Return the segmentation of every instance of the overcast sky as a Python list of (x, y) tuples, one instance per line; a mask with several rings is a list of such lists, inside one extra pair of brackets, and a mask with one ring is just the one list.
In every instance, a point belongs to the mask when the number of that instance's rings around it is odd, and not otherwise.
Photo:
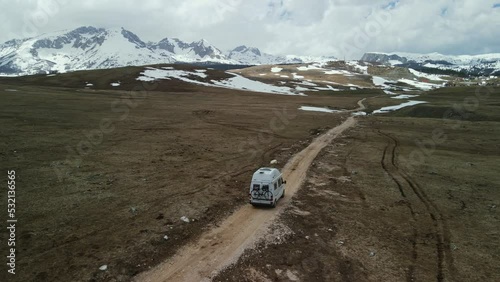
[(500, 53), (500, 0), (401, 0), (397, 1), (377, 0), (169, 0), (85, 0), (81, 1), (59, 0), (0, 0), (0, 42), (11, 39), (29, 37), (44, 33), (90, 25), (98, 27), (123, 27), (135, 33), (144, 41), (157, 41), (166, 37), (176, 37), (188, 42), (203, 38), (224, 51), (240, 45), (255, 46), (265, 52), (275, 54), (320, 55), (333, 55), (340, 58), (357, 59), (365, 52), (372, 51), (392, 52), (396, 51), (426, 53), (463, 54)]

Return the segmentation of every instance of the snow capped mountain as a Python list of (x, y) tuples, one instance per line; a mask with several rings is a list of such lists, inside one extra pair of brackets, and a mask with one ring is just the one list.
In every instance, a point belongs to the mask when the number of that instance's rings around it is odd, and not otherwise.
[(230, 59), (236, 61), (240, 64), (275, 64), (279, 59), (279, 57), (263, 53), (257, 48), (249, 47), (243, 45), (235, 48), (228, 53), (227, 56)]
[(212, 45), (207, 41), (203, 39), (199, 41), (190, 43), (186, 43), (176, 38), (165, 38), (157, 43), (149, 43), (148, 47), (152, 50), (161, 55), (173, 57), (176, 61), (183, 62), (209, 61), (213, 61), (229, 63), (221, 51), (213, 45)]
[(72, 70), (79, 70), (105, 68), (109, 68), (128, 65), (137, 65), (174, 62), (173, 58), (162, 56), (147, 48), (146, 44), (131, 32), (124, 29), (106, 29), (90, 27), (82, 27), (69, 32), (63, 31), (24, 40), (8, 41), (0, 46), (0, 73), (31, 74), (50, 71), (57, 71), (62, 72)]
[(468, 55), (453, 56), (436, 53), (426, 54), (400, 53), (383, 53), (373, 52), (364, 54), (361, 60), (368, 62), (396, 66), (408, 67), (419, 70), (434, 69), (446, 71), (451, 71), (460, 72), (465, 74), (478, 75), (485, 75), (500, 74), (500, 53), (477, 55), (472, 56)]
[(312, 57), (278, 56), (262, 53), (259, 49), (242, 46), (236, 48), (226, 54), (205, 40), (188, 43), (176, 38), (165, 38), (157, 42), (144, 42), (135, 34), (123, 28), (119, 29), (111, 29), (97, 28), (89, 26), (75, 29), (56, 32), (26, 39), (16, 39), (0, 44), (0, 74), (14, 74), (21, 75), (52, 72), (51, 71), (64, 72), (68, 71), (118, 67), (132, 65), (141, 65), (182, 62), (189, 63), (206, 62), (224, 64), (242, 64), (246, 65), (269, 64), (315, 62), (335, 59), (326, 57), (318, 58)]
[(272, 55), (261, 52), (258, 48), (252, 47), (248, 47), (243, 45), (237, 47), (229, 52), (226, 56), (230, 59), (236, 61), (240, 64), (258, 65), (279, 64), (297, 64), (315, 62), (323, 63), (324, 62), (338, 60), (334, 57), (319, 57), (297, 56), (293, 55), (279, 56)]

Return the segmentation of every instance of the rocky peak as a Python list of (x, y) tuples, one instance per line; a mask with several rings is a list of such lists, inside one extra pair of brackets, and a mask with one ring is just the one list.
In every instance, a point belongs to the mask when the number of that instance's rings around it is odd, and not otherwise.
[(128, 41), (132, 43), (137, 45), (138, 47), (142, 48), (146, 47), (147, 44), (140, 39), (137, 35), (123, 28), (122, 27), (121, 33)]
[(194, 53), (202, 58), (206, 57), (215, 58), (219, 59), (222, 58), (222, 53), (220, 50), (213, 46), (207, 41), (203, 39), (199, 40), (201, 41), (194, 42), (189, 45)]
[(236, 53), (252, 53), (257, 56), (261, 56), (262, 55), (259, 49), (254, 47), (248, 47), (244, 45), (242, 45), (235, 48), (230, 52), (231, 54)]

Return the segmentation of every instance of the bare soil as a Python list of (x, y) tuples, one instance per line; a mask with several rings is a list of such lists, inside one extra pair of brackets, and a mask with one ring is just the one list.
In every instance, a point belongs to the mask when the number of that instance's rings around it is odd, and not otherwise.
[(306, 173), (318, 153), (334, 139), (347, 129), (355, 125), (356, 121), (353, 117), (349, 117), (340, 125), (328, 131), (312, 141), (310, 145), (292, 158), (282, 170), (284, 179), (287, 181), (286, 192), (287, 197), (279, 201), (279, 207), (272, 209), (257, 209), (249, 205), (245, 205), (236, 211), (216, 228), (205, 234), (195, 243), (179, 251), (171, 260), (164, 263), (158, 267), (137, 277), (136, 281), (198, 281), (207, 280), (223, 268), (236, 261), (244, 250), (250, 247), (261, 239), (266, 237), (265, 231), (285, 207), (287, 207), (291, 199), (300, 187), (305, 178)]
[[(374, 95), (368, 92), (356, 93), (349, 92), (332, 95), (312, 94), (306, 97), (264, 94), (209, 87), (199, 87), (173, 80), (165, 80), (154, 86), (138, 83), (135, 79), (142, 68), (132, 67), (112, 71), (106, 70), (60, 74), (55, 77), (37, 76), (0, 79), (0, 118), (2, 171), (15, 169), (17, 178), (17, 275), (6, 277), (6, 264), (1, 265), (0, 280), (27, 281), (126, 281), (172, 256), (178, 248), (197, 238), (247, 202), (247, 182), (254, 170), (277, 158), (279, 169), (296, 153), (308, 145), (311, 140), (323, 132), (340, 124), (343, 116), (299, 111), (301, 105), (329, 106), (350, 109), (358, 108), (357, 101)], [(0, 195), (1, 206), (6, 208), (6, 192)], [(213, 70), (210, 77), (224, 77), (224, 73)], [(121, 80), (121, 86), (115, 89), (109, 84)], [(86, 81), (94, 84), (93, 89), (84, 89)], [(190, 218), (189, 224), (181, 220), (182, 215)], [(7, 213), (1, 213), (0, 219), (5, 223)], [(101, 265), (107, 265), (107, 271), (98, 270)], [(6, 229), (2, 228), (1, 237), (6, 238)], [(3, 244), (0, 248), (4, 254), (7, 246)]]
[[(467, 88), (458, 90), (445, 89), (429, 93), (425, 97), (430, 103), (385, 116), (371, 116), (358, 119), (358, 124), (322, 151), (307, 174), (305, 185), (298, 191), (269, 234), (286, 234), (278, 238), (270, 236), (256, 247), (245, 252), (239, 261), (218, 275), (213, 281), (499, 281), (500, 226), (498, 206), (500, 202), (500, 181), (498, 159), (500, 154), (498, 116), (499, 89), (491, 89), (491, 95), (481, 100), (477, 109), (462, 114), (462, 119), (438, 118), (434, 109), (449, 108), (475, 95), (475, 89)], [(423, 112), (431, 113), (435, 118), (404, 116)], [(442, 130), (441, 141), (432, 143), (436, 130)]]
[[(430, 102), (382, 116), (356, 117), (356, 124), (337, 136), (327, 135), (350, 115), (307, 112), (296, 110), (303, 105), (355, 110), (362, 99), (368, 113), (382, 106), (400, 103), (374, 90), (308, 93), (307, 97), (263, 94), (199, 86), (171, 80), (154, 85), (139, 84), (135, 79), (142, 67), (72, 73), (52, 77), (38, 76), (0, 80), (0, 145), (1, 171), (15, 169), (17, 177), (17, 276), (7, 276), (5, 263), (0, 270), (0, 281), (124, 281), (160, 278), (186, 273), (188, 278), (211, 277), (215, 281), (499, 281), (500, 225), (498, 214), (500, 180), (498, 161), (500, 153), (500, 89), (488, 89), (489, 95), (478, 95), (475, 88), (442, 89), (424, 94), (418, 99)], [(284, 170), (292, 187), (276, 210), (251, 208), (247, 202), (248, 182), (254, 170), (274, 160), (278, 160), (277, 167)], [(225, 78), (225, 73), (212, 70), (209, 78)], [(252, 227), (265, 229), (255, 236), (249, 231)], [(1, 193), (0, 204), (5, 209), (6, 193)], [(93, 89), (83, 89), (86, 81), (94, 83)], [(110, 87), (110, 82), (122, 81), (119, 88)], [(1, 213), (0, 220), (5, 223), (7, 213)], [(221, 273), (213, 272), (229, 263)], [(2, 228), (0, 235), (6, 239), (6, 230)], [(479, 96), (478, 105), (469, 102)], [(98, 269), (107, 264), (107, 271)], [(466, 107), (454, 109), (456, 104)]]

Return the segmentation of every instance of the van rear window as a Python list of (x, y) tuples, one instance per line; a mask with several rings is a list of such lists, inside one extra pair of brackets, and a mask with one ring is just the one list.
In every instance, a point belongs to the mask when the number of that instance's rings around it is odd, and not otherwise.
[(263, 191), (269, 191), (269, 185), (263, 185), (262, 188)]
[(260, 185), (258, 184), (253, 184), (253, 190), (259, 190), (260, 189)]

